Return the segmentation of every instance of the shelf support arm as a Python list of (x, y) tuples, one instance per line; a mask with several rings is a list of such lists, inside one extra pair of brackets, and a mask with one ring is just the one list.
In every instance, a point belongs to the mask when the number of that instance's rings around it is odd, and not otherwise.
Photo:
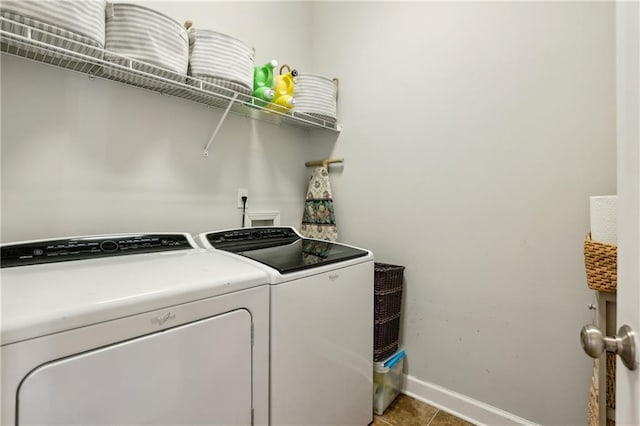
[(238, 96), (237, 91), (233, 96), (225, 110), (212, 135), (211, 136), (205, 148), (203, 153), (204, 157), (209, 157), (209, 149), (214, 140), (217, 135), (231, 108)]

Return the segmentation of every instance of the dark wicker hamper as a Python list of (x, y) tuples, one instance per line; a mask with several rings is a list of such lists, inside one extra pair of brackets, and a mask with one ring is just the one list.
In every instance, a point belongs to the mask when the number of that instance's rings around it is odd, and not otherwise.
[(381, 263), (374, 263), (374, 361), (377, 362), (385, 359), (397, 351), (399, 340), (400, 319), (403, 284), (403, 278), (404, 266), (393, 265)]

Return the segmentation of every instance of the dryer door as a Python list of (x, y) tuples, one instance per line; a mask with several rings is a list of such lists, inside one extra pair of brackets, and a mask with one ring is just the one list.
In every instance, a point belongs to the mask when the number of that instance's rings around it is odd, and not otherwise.
[(18, 392), (18, 425), (157, 425), (161, 424), (184, 425), (206, 424), (231, 425), (251, 425), (251, 316), (248, 311), (241, 309), (52, 362), (38, 367), (25, 378)]

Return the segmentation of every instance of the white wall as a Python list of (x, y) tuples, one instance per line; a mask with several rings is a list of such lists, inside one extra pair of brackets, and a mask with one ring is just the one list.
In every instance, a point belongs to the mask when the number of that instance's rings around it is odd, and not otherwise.
[(335, 3), (314, 3), (314, 64), (318, 73), (340, 77), (339, 112), (345, 127), (336, 145), (322, 134), (314, 135), (314, 159), (331, 155), (345, 158), (344, 166), (331, 172), (340, 239), (373, 249), (378, 260), (407, 266), (402, 342), (408, 353), (408, 374), (428, 384), (437, 385), (544, 425), (584, 425), (592, 362), (581, 351), (578, 338), (580, 327), (593, 319), (586, 306), (593, 299), (586, 285), (581, 244), (589, 226), (588, 195), (615, 193), (615, 148), (614, 5), (602, 3), (513, 2)]
[[(295, 128), (253, 121), (240, 116), (229, 115), (213, 145), (208, 159), (203, 159), (203, 149), (222, 114), (220, 110), (99, 79), (92, 81), (84, 76), (3, 55), (1, 67), (2, 101), (2, 241), (96, 233), (155, 231), (183, 231), (194, 232), (240, 226), (242, 213), (236, 207), (237, 188), (248, 188), (250, 211), (280, 211), (282, 224), (299, 225), (301, 216), (307, 178), (304, 162), (309, 160), (308, 132)], [(297, 66), (310, 63), (309, 39), (310, 3), (289, 3), (141, 2), (181, 21), (191, 18), (195, 25), (235, 35), (256, 48), (257, 63), (275, 59)], [(289, 20), (285, 27), (270, 24), (283, 17)]]

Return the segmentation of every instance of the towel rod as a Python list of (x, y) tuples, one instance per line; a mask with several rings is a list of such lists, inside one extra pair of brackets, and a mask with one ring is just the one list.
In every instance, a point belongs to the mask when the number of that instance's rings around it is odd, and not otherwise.
[(323, 159), (325, 160), (310, 161), (305, 163), (306, 168), (307, 167), (312, 167), (321, 166), (328, 170), (328, 168), (329, 164), (336, 163), (343, 163), (345, 159)]

